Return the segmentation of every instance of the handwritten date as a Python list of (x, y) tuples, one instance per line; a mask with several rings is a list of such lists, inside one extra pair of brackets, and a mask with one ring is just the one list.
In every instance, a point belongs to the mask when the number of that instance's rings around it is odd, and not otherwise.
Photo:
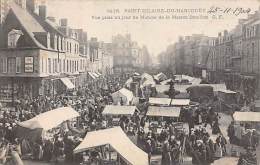
[(244, 14), (248, 14), (252, 11), (251, 10), (250, 8), (243, 8), (239, 7), (235, 8), (226, 8), (214, 6), (212, 6), (208, 11), (209, 14), (232, 14), (236, 16), (238, 16)]

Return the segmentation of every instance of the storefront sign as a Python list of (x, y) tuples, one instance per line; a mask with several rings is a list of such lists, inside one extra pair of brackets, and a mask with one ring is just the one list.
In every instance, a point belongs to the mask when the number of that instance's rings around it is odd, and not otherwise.
[(34, 59), (33, 61), (33, 57), (25, 57), (25, 72), (30, 73), (32, 73), (34, 69), (33, 65)]

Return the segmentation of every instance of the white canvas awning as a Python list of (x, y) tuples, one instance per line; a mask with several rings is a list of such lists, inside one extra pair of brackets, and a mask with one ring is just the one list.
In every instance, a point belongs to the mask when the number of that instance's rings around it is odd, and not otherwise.
[(127, 105), (132, 101), (134, 96), (132, 91), (129, 90), (125, 88), (120, 89), (119, 91), (115, 92), (112, 94), (112, 99), (113, 97), (114, 102), (120, 102), (122, 97), (124, 104), (128, 104)]
[(153, 106), (149, 106), (148, 110), (146, 115), (149, 116), (157, 116), (172, 117), (179, 117), (180, 113), (180, 107), (161, 107)]
[(68, 89), (72, 89), (76, 87), (75, 86), (71, 81), (69, 78), (61, 78), (61, 80)]
[(229, 90), (219, 90), (219, 92), (222, 92), (228, 94), (236, 94), (236, 92)]
[(159, 84), (163, 85), (167, 85), (170, 81), (171, 82), (172, 79), (168, 79), (163, 81)]
[(92, 79), (96, 79), (96, 78), (93, 74), (92, 72), (88, 72), (88, 73)]
[(101, 73), (97, 71), (96, 73), (98, 76), (102, 76), (102, 74)]
[(120, 127), (115, 127), (113, 128), (112, 128), (101, 130), (90, 132), (88, 132), (86, 136), (79, 146), (78, 146), (74, 149), (74, 153), (78, 153), (83, 152), (86, 150), (97, 147), (107, 145), (109, 144), (115, 151), (119, 153), (122, 158), (129, 164), (134, 165), (147, 165), (149, 164), (148, 159), (148, 155), (134, 144), (126, 135), (122, 130)]
[(79, 116), (79, 113), (74, 110), (73, 108), (69, 107), (61, 107), (41, 114), (29, 120), (22, 122), (18, 123), (19, 126), (24, 127), (30, 129), (42, 128), (44, 130), (49, 130), (56, 127), (65, 121)]
[(96, 77), (97, 78), (101, 77), (97, 74), (98, 73), (93, 72), (92, 71), (92, 75)]
[(148, 80), (146, 79), (153, 80), (153, 76), (147, 73), (143, 73), (141, 76), (142, 81), (143, 80), (145, 79)]
[(134, 72), (135, 77), (136, 76), (140, 76), (140, 74), (136, 72)]
[(171, 100), (172, 99), (166, 98), (158, 98), (150, 97), (149, 99), (149, 103), (155, 105), (169, 105)]
[(158, 80), (158, 81), (162, 80), (166, 80), (167, 78), (167, 77), (164, 73), (160, 72), (159, 74), (155, 75), (154, 74), (154, 79)]
[(169, 91), (170, 85), (155, 85), (156, 91), (159, 93), (163, 93), (167, 91)]
[(171, 103), (171, 105), (178, 106), (186, 106), (190, 104), (190, 99), (173, 99)]
[(128, 106), (112, 105), (106, 105), (102, 113), (104, 115), (133, 115), (136, 109), (136, 107), (134, 106)]
[(235, 121), (250, 122), (260, 122), (260, 112), (235, 112), (233, 115), (233, 117)]

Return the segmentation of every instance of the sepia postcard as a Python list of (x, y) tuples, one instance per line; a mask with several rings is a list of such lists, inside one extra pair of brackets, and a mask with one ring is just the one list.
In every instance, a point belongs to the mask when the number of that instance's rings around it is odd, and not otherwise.
[(260, 0), (0, 0), (0, 165), (7, 165), (209, 165), (260, 165), (260, 16)]

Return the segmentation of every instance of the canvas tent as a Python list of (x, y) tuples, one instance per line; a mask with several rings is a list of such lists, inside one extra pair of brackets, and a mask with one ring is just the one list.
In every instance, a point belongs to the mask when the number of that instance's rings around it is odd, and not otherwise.
[(112, 96), (114, 104), (116, 104), (120, 103), (121, 99), (122, 98), (124, 106), (125, 105), (129, 105), (132, 101), (134, 96), (132, 92), (132, 91), (129, 90), (125, 88), (123, 88), (118, 91), (112, 94)]
[(106, 105), (102, 113), (104, 115), (133, 115), (136, 109), (136, 107), (134, 106), (127, 106), (111, 105)]
[(171, 99), (167, 98), (158, 98), (150, 97), (149, 99), (149, 103), (153, 105), (169, 105), (171, 101)]
[(235, 121), (244, 122), (260, 122), (260, 112), (235, 112), (233, 115), (233, 117)]
[(178, 106), (186, 106), (190, 104), (190, 100), (188, 99), (172, 99), (171, 105)]
[(167, 85), (172, 81), (174, 81), (172, 79), (169, 79), (165, 80), (159, 83), (162, 85)]
[(83, 152), (89, 149), (106, 145), (110, 145), (126, 162), (127, 164), (136, 165), (147, 165), (149, 164), (148, 159), (148, 155), (134, 144), (126, 135), (120, 127), (116, 127), (108, 129), (95, 131), (87, 133), (87, 134), (82, 142), (74, 149), (74, 153), (78, 153)]
[(160, 72), (159, 74), (155, 75), (154, 74), (154, 79), (156, 79), (158, 81), (163, 81), (167, 79), (167, 77), (164, 73)]
[(141, 78), (144, 82), (144, 80), (149, 80), (147, 79), (152, 80), (153, 80), (153, 76), (151, 76), (151, 75), (147, 73), (143, 73), (141, 76)]
[(47, 131), (58, 126), (64, 122), (71, 119), (75, 118), (79, 116), (79, 113), (74, 110), (73, 108), (69, 107), (61, 107), (41, 114), (29, 120), (22, 122), (18, 123), (17, 133), (18, 137), (29, 137), (31, 136), (35, 138), (39, 137), (42, 135), (43, 131)]
[(180, 115), (180, 107), (161, 107), (153, 106), (149, 106), (148, 110), (146, 115), (149, 116), (156, 116), (171, 117), (179, 117)]

